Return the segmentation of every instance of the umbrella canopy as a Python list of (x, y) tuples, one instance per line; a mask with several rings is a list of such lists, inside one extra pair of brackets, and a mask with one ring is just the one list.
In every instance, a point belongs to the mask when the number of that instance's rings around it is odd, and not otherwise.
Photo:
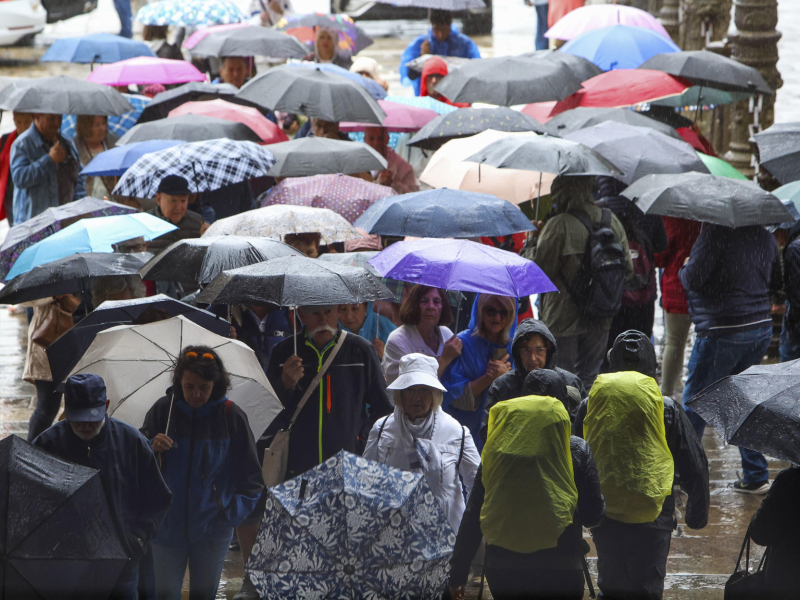
[(298, 62), (288, 62), (291, 67), (297, 68), (318, 69), (322, 71), (339, 75), (348, 79), (361, 86), (376, 100), (380, 100), (386, 98), (387, 94), (386, 90), (376, 81), (360, 74), (348, 70), (332, 63), (318, 63), (306, 61)]
[(330, 209), (301, 206), (273, 205), (253, 210), (215, 221), (205, 233), (204, 237), (227, 235), (266, 237), (277, 239), (288, 234), (310, 233), (315, 232), (320, 233), (322, 240), (328, 244), (362, 237), (346, 219)]
[(232, 28), (227, 30), (211, 32), (205, 36), (191, 48), (191, 55), (219, 57), (238, 56), (242, 57), (261, 56), (276, 58), (290, 58), (303, 59), (308, 53), (308, 48), (294, 37), (271, 29), (259, 26), (249, 26)]
[(664, 53), (680, 52), (680, 48), (670, 39), (650, 29), (619, 24), (586, 32), (568, 42), (559, 51), (582, 57), (592, 62), (605, 71), (617, 69), (635, 69), (654, 56)]
[(226, 271), (217, 276), (197, 297), (197, 301), (202, 303), (258, 305), (269, 304), (281, 306), (300, 306), (346, 304), (356, 304), (369, 301), (391, 298), (393, 294), (367, 269), (323, 262), (302, 256), (289, 256)]
[(207, 25), (235, 23), (245, 21), (247, 18), (231, 0), (161, 0), (144, 6), (136, 13), (135, 20), (141, 21), (145, 25), (195, 27)]
[(448, 189), (437, 189), (394, 196), (379, 200), (364, 212), (355, 224), (369, 233), (390, 236), (408, 236), (430, 238), (465, 238), (503, 236), (536, 229), (519, 209), (506, 201), (491, 195)]
[(775, 124), (763, 131), (754, 135), (759, 152), (760, 166), (766, 169), (782, 183), (786, 184), (800, 179), (800, 137), (800, 122), (791, 122)]
[(226, 138), (230, 140), (260, 143), (261, 139), (251, 128), (241, 123), (202, 115), (184, 115), (160, 120), (137, 124), (118, 140), (117, 145), (121, 146), (129, 143), (165, 139), (179, 139), (188, 142), (194, 142)]
[(268, 173), (274, 177), (301, 177), (325, 174), (347, 174), (386, 169), (387, 161), (371, 147), (363, 143), (314, 137), (305, 137), (270, 146), (270, 150), (277, 161)]
[(534, 58), (551, 62), (559, 65), (568, 70), (581, 81), (585, 81), (602, 73), (604, 71), (591, 61), (574, 54), (566, 53), (555, 50), (541, 50), (522, 54), (521, 57)]
[(671, 38), (659, 20), (643, 10), (629, 6), (614, 4), (605, 4), (603, 5), (592, 5), (581, 7), (568, 13), (563, 17), (546, 32), (545, 36), (552, 39), (571, 40), (591, 30), (613, 26), (618, 24), (646, 28), (657, 33), (667, 39)]
[(94, 598), (108, 597), (128, 560), (109, 508), (99, 471), (69, 462), (32, 445), (14, 434), (0, 441), (0, 489), (4, 490), (0, 504), (0, 553), (3, 557), (3, 569), (0, 573), (0, 597), (12, 599), (69, 597)]
[[(747, 178), (731, 165), (722, 159), (699, 152), (697, 152), (698, 157), (700, 158), (705, 165), (709, 173), (713, 175), (726, 177), (741, 180), (747, 180)], [(777, 194), (777, 189), (773, 193), (780, 198), (782, 197)]]
[(457, 56), (441, 56), (429, 54), (423, 54), (405, 63), (410, 78), (415, 79), (420, 77), (426, 63), (431, 59), (437, 56), (447, 64), (448, 73), (451, 73), (473, 59)]
[(282, 65), (271, 69), (251, 80), (237, 93), (237, 97), (257, 103), (269, 109), (303, 114), (307, 116), (334, 122), (351, 121), (372, 123), (380, 125), (387, 116), (373, 98), (363, 87), (340, 75), (330, 73), (318, 68), (300, 68), (287, 65)]
[(519, 112), (506, 107), (495, 108), (466, 108), (437, 118), (431, 121), (409, 140), (408, 145), (428, 150), (436, 150), (450, 140), (471, 136), (490, 129), (497, 131), (510, 132), (529, 132), (544, 133), (544, 128), (538, 121)]
[[(389, 132), (414, 132), (419, 130), (427, 124), (437, 118), (438, 114), (432, 110), (414, 107), (403, 104), (399, 104), (384, 100), (378, 100), (379, 105), (387, 115), (381, 126)], [(357, 131), (364, 131), (366, 127), (375, 126), (367, 123), (358, 123), (346, 122), (340, 124), (340, 131), (348, 132)]]
[(88, 64), (93, 63), (103, 64), (116, 62), (137, 57), (155, 57), (153, 51), (146, 43), (107, 33), (98, 33), (82, 36), (56, 39), (39, 60), (43, 62), (64, 62)]
[(233, 23), (200, 27), (195, 31), (182, 43), (181, 47), (190, 51), (201, 41), (211, 34), (220, 32), (229, 31), (233, 29), (252, 27), (253, 25), (247, 22), (240, 22), (238, 23)]
[(800, 422), (798, 422), (800, 390), (800, 361), (795, 360), (778, 364), (758, 365), (748, 368), (740, 374), (723, 378), (689, 400), (687, 404), (717, 431), (727, 443), (764, 453), (795, 464), (800, 464)]
[(170, 111), (187, 102), (220, 99), (247, 106), (254, 106), (253, 103), (236, 99), (235, 95), (239, 89), (230, 84), (214, 84), (202, 82), (190, 82), (158, 94), (151, 100), (138, 119), (138, 123), (143, 123), (167, 117)]
[(172, 384), (173, 371), (183, 348), (192, 345), (210, 346), (219, 355), (232, 381), (226, 396), (244, 411), (255, 439), (259, 438), (282, 408), (253, 350), (240, 341), (217, 335), (181, 315), (169, 319), (143, 325), (120, 325), (99, 332), (70, 374), (93, 373), (103, 377), (107, 386), (107, 394), (110, 401), (109, 414), (137, 428), (141, 427), (148, 411)]
[(86, 293), (90, 287), (90, 280), (103, 277), (134, 275), (138, 276), (138, 271), (154, 256), (149, 253), (90, 253), (74, 253), (64, 258), (36, 266), (10, 280), (0, 292), (0, 301), (7, 304), (16, 304), (69, 293)]
[(633, 126), (619, 123), (607, 122), (580, 130), (566, 136), (565, 139), (580, 143), (594, 150), (620, 169), (623, 174), (619, 179), (629, 185), (644, 176), (650, 174), (678, 174), (690, 171), (704, 173), (708, 170), (693, 148), (683, 140), (676, 140), (653, 129)]
[(250, 142), (238, 142), (223, 138), (183, 144), (145, 155), (126, 171), (114, 189), (114, 194), (144, 198), (154, 197), (163, 178), (173, 174), (186, 178), (191, 193), (210, 191), (266, 175), (275, 162), (273, 155), (264, 147)]
[(455, 12), (478, 9), (485, 9), (486, 6), (483, 0), (378, 0), (378, 2), (400, 7), (411, 7), (422, 8), (430, 10), (441, 10), (451, 12)]
[[(376, 201), (397, 194), (392, 188), (369, 182), (342, 174), (334, 174), (309, 177), (288, 178), (282, 181), (261, 198), (261, 206), (282, 205), (300, 206), (329, 209), (337, 213), (352, 223), (370, 206)], [(355, 142), (343, 142), (353, 144)]]
[(488, 130), (470, 137), (451, 140), (434, 153), (420, 177), (420, 181), (435, 188), (448, 188), (494, 195), (515, 204), (519, 204), (549, 193), (553, 175), (518, 169), (499, 169), (491, 166), (465, 161), (471, 156), (498, 141), (510, 137), (532, 137), (535, 133), (511, 133)]
[[(149, 105), (151, 98), (142, 95), (122, 93), (122, 95), (132, 106), (133, 110), (122, 114), (118, 116), (110, 116), (107, 121), (108, 131), (119, 137), (125, 134), (130, 128), (134, 126), (145, 108)], [(65, 138), (74, 138), (77, 133), (76, 129), (77, 123), (77, 115), (62, 115), (61, 133)]]
[(769, 95), (773, 93), (770, 87), (757, 69), (717, 53), (703, 50), (699, 51), (685, 51), (656, 55), (643, 64), (640, 68), (660, 71), (686, 79), (695, 85), (723, 90), (738, 92), (757, 93)]
[(241, 123), (247, 126), (256, 133), (265, 144), (271, 144), (289, 141), (288, 137), (279, 126), (264, 116), (261, 112), (254, 108), (240, 105), (221, 99), (216, 100), (187, 102), (169, 112), (169, 117), (176, 117), (189, 114), (206, 116)]
[(606, 122), (622, 123), (633, 126), (653, 129), (676, 140), (683, 140), (674, 128), (667, 125), (634, 110), (623, 108), (584, 108), (580, 107), (563, 112), (548, 120), (544, 127), (546, 132), (556, 136), (564, 137), (576, 131)]
[(373, 39), (365, 33), (363, 29), (357, 26), (351, 17), (343, 13), (333, 14), (310, 13), (308, 14), (294, 15), (282, 18), (275, 26), (276, 30), (286, 33), (298, 39), (313, 48), (315, 41), (316, 29), (320, 27), (337, 30), (338, 34), (338, 42), (337, 46), (340, 51), (356, 54), (373, 43)]
[(793, 220), (791, 214), (776, 196), (763, 190), (756, 183), (699, 173), (687, 173), (680, 175), (649, 175), (639, 180), (621, 193), (635, 202), (643, 212), (712, 223), (729, 227), (777, 224)]
[(612, 163), (595, 151), (579, 143), (550, 136), (509, 137), (502, 139), (467, 158), (467, 161), (490, 165), (499, 168), (505, 168), (540, 171), (560, 175), (603, 175), (620, 178), (623, 174)]
[(122, 176), (138, 159), (147, 154), (186, 143), (182, 140), (151, 140), (143, 142), (137, 142), (115, 147), (98, 154), (82, 169), (81, 174), (88, 176)]
[(436, 86), (435, 90), (453, 102), (481, 102), (503, 106), (564, 99), (581, 89), (581, 81), (561, 65), (555, 63), (534, 58), (508, 56), (496, 58), (474, 59), (457, 70), (447, 75)]
[(142, 279), (156, 281), (194, 282), (204, 286), (224, 271), (286, 256), (305, 256), (300, 252), (282, 242), (265, 238), (230, 236), (216, 236), (181, 240), (170, 245), (140, 271)]
[(423, 239), (392, 244), (369, 262), (382, 276), (409, 282), (451, 290), (487, 293), (519, 298), (533, 294), (558, 291), (546, 275), (534, 262), (507, 251), (466, 240), (439, 240)]
[(455, 538), (422, 473), (406, 472), (342, 451), (300, 476), (267, 490), (266, 513), (246, 569), (261, 597), (270, 600), (313, 595), (320, 598), (367, 598), (379, 595), (389, 598), (439, 598), (444, 590)]
[(56, 207), (51, 207), (29, 220), (14, 226), (8, 232), (0, 248), (0, 277), (5, 277), (20, 254), (27, 248), (59, 231), (82, 218), (127, 214), (136, 212), (135, 208), (91, 197), (87, 197)]
[(79, 252), (97, 252), (112, 253), (112, 244), (141, 236), (148, 241), (176, 229), (175, 225), (148, 213), (137, 213), (82, 219), (25, 249), (14, 263), (6, 277), (9, 280), (38, 266), (64, 258)]
[(692, 86), (683, 92), (683, 93), (653, 100), (650, 104), (658, 106), (667, 106), (676, 108), (702, 106), (707, 106), (731, 104), (747, 99), (753, 95), (752, 93), (724, 91), (700, 86)]
[(399, 96), (387, 95), (385, 100), (396, 104), (401, 104), (418, 108), (431, 110), (440, 115), (446, 114), (458, 110), (458, 108), (449, 104), (440, 101), (428, 96), (423, 97), (411, 96)]
[(0, 89), (0, 109), (21, 112), (54, 114), (118, 116), (133, 110), (132, 105), (117, 91), (110, 87), (65, 76), (52, 76), (30, 79), (21, 79), (13, 81)]
[[(366, 268), (369, 272), (377, 276), (392, 294), (393, 296), (387, 300), (401, 304), (406, 296), (406, 288), (411, 288), (410, 284), (392, 279), (379, 277), (378, 271), (367, 262), (378, 255), (379, 251), (357, 251), (355, 252), (333, 253), (325, 253), (320, 255), (317, 260), (325, 262), (330, 262), (346, 266)], [(450, 302), (452, 306), (457, 306), (459, 299), (452, 297), (457, 295), (463, 297), (459, 292), (447, 292), (450, 296)]]
[(156, 84), (169, 85), (197, 81), (205, 81), (207, 77), (189, 62), (182, 60), (174, 60), (155, 57), (137, 57), (101, 66), (93, 70), (87, 78), (88, 81), (109, 86), (126, 86), (130, 84), (144, 85), (149, 84)]
[(63, 334), (46, 348), (53, 381), (57, 383), (64, 381), (94, 340), (98, 333), (119, 325), (129, 325), (146, 310), (157, 310), (166, 312), (171, 316), (183, 315), (189, 320), (217, 335), (224, 337), (230, 337), (230, 323), (205, 310), (200, 309), (162, 294), (158, 294), (150, 297), (113, 301), (105, 301), (73, 327)]

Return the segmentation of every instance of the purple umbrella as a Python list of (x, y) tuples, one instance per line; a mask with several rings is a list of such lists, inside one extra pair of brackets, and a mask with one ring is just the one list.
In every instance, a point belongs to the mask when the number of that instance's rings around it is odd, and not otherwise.
[(559, 291), (545, 274), (534, 262), (507, 251), (465, 240), (420, 239), (416, 241), (398, 242), (385, 249), (368, 262), (384, 277), (451, 290), (487, 293), (519, 298), (538, 293)]
[(202, 73), (190, 62), (179, 60), (164, 59), (156, 57), (137, 57), (97, 67), (86, 79), (92, 82), (112, 86), (158, 84), (168, 85), (196, 81), (206, 81), (206, 76)]

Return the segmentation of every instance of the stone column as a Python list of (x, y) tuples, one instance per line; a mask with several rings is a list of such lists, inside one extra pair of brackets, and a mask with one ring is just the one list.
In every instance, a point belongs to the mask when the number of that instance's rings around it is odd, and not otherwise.
[[(775, 30), (778, 22), (778, 0), (734, 0), (735, 9), (734, 20), (736, 31), (728, 37), (732, 48), (732, 58), (744, 64), (758, 69), (772, 89), (776, 91), (782, 86), (783, 82), (777, 69), (778, 53), (777, 44), (782, 34)], [(743, 101), (732, 107), (731, 139), (730, 146), (725, 158), (744, 174), (748, 176), (754, 176), (753, 149), (749, 141), (752, 134), (768, 127), (774, 122), (774, 107), (775, 95), (763, 97), (761, 104), (757, 97), (752, 101)]]
[(679, 44), (680, 6), (680, 0), (664, 0), (657, 17), (672, 39)]
[(680, 0), (679, 39), (675, 42), (684, 50), (703, 50), (710, 42), (722, 40), (726, 36), (730, 23), (730, 16), (732, 0)]

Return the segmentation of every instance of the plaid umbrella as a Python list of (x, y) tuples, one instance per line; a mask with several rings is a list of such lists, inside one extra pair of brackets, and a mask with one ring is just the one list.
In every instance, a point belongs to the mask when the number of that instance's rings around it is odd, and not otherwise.
[(228, 0), (161, 0), (147, 5), (140, 9), (134, 18), (146, 25), (167, 26), (199, 26), (242, 22), (247, 18), (234, 3)]
[[(144, 96), (128, 94), (122, 94), (130, 103), (134, 110), (123, 114), (119, 116), (110, 116), (108, 119), (108, 130), (121, 138), (124, 134), (136, 124), (145, 107), (149, 105), (151, 99)], [(63, 115), (62, 121), (61, 134), (71, 140), (76, 134), (76, 115)]]
[(188, 143), (145, 155), (138, 160), (123, 176), (115, 188), (113, 193), (128, 196), (149, 198), (154, 196), (161, 180), (168, 175), (180, 175), (188, 181), (191, 193), (210, 191), (257, 177), (265, 176), (275, 162), (273, 155), (266, 149), (254, 143), (234, 141), (225, 138), (212, 140)]
[(338, 49), (347, 52), (356, 53), (371, 45), (373, 41), (348, 15), (344, 14), (327, 15), (319, 13), (310, 13), (312, 14), (299, 15), (283, 18), (275, 25), (275, 29), (289, 34), (312, 47), (315, 43), (316, 29), (322, 27), (336, 30), (338, 34)]

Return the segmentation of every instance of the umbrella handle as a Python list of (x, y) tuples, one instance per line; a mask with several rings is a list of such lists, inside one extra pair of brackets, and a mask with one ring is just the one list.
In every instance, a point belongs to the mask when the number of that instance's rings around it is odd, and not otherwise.
[(168, 435), (168, 430), (171, 419), (172, 407), (173, 409), (174, 403), (174, 391), (171, 395), (170, 402), (170, 408), (168, 414), (168, 418), (167, 423), (165, 429), (165, 435)]
[(296, 315), (296, 307), (291, 307), (292, 313), (292, 319), (294, 335), (293, 334), (294, 348), (294, 355), (297, 356), (297, 338)]

